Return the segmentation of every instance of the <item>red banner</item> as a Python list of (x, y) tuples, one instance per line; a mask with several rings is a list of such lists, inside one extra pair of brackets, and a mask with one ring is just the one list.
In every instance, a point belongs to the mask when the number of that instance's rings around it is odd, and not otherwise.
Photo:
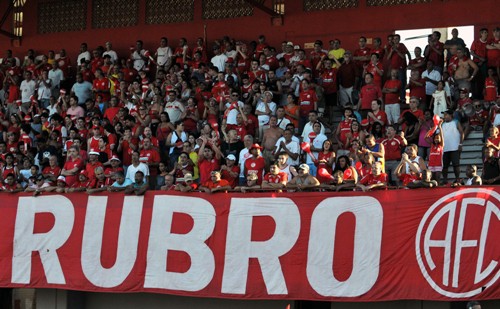
[(108, 292), (149, 292), (208, 297), (270, 299), (296, 299), (354, 301), (375, 301), (405, 299), (437, 300), (482, 299), (500, 299), (500, 251), (500, 196), (497, 188), (463, 188), (459, 190), (445, 189), (380, 191), (371, 193), (215, 194), (168, 195), (160, 192), (151, 192), (142, 197), (115, 194), (90, 196), (86, 194), (28, 196), (2, 194), (2, 212), (0, 218), (0, 287), (17, 287), (53, 288)]

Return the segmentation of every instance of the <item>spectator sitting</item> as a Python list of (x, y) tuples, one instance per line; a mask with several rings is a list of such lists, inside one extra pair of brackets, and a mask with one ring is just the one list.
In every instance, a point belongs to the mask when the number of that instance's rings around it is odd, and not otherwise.
[(167, 191), (174, 190), (175, 188), (175, 178), (173, 175), (167, 174), (164, 178), (164, 185), (159, 189), (162, 190)]
[(483, 183), (488, 184), (500, 184), (500, 170), (499, 159), (494, 156), (494, 148), (485, 148), (484, 153), (484, 157), (482, 174), (481, 178)]
[(95, 169), (95, 179), (93, 179), (89, 187), (87, 187), (87, 193), (90, 194), (100, 192), (107, 191), (108, 184), (110, 179), (106, 178), (104, 171), (102, 167), (98, 167), (96, 168)]
[[(175, 186), (175, 190), (177, 191), (186, 192), (191, 192), (197, 189), (198, 187), (199, 186), (195, 183), (194, 183), (192, 174), (188, 173), (186, 173), (183, 178), (183, 179), (183, 181), (179, 181)], [(182, 179), (178, 179), (178, 180), (182, 180)]]
[(68, 193), (71, 192), (80, 192), (85, 191), (90, 187), (91, 183), (88, 173), (86, 170), (81, 170), (78, 177), (78, 180), (68, 188), (67, 187), (65, 191)]
[(427, 188), (436, 187), (438, 186), (438, 182), (434, 180), (432, 180), (432, 173), (431, 171), (426, 169), (422, 171), (421, 175), (422, 179), (411, 182), (406, 186), (411, 189), (418, 188)]
[(56, 182), (56, 186), (47, 187), (44, 191), (51, 192), (64, 193), (66, 190), (67, 185), (66, 181), (66, 177), (61, 175), (61, 176), (58, 177)]
[(247, 191), (257, 190), (261, 188), (262, 187), (257, 184), (258, 180), (258, 177), (256, 173), (249, 173), (246, 177), (246, 184), (241, 186), (238, 186), (234, 188), (234, 191), (240, 191), (244, 193)]
[[(401, 182), (403, 187), (407, 187), (410, 183), (420, 180), (420, 170), (419, 166), (417, 162), (413, 162), (409, 160), (407, 155), (405, 154), (404, 153), (402, 159), (394, 172)], [(406, 166), (410, 167), (409, 168), (409, 173), (402, 169)]]
[(477, 174), (477, 167), (478, 166), (470, 164), (466, 166), (466, 173), (465, 173), (467, 178), (462, 180), (462, 182), (453, 184), (456, 186), (467, 185), (465, 186), (478, 185), (482, 185), (482, 181), (481, 177)]
[(207, 181), (202, 184), (199, 189), (204, 192), (207, 193), (214, 193), (220, 191), (226, 191), (231, 189), (231, 187), (228, 181), (224, 179), (221, 179), (221, 175), (220, 171), (212, 171), (210, 175), (211, 175), (210, 180)]
[(285, 188), (288, 180), (288, 176), (286, 172), (281, 172), (278, 166), (278, 162), (274, 162), (270, 164), (270, 172), (265, 175), (262, 184), (262, 189), (281, 189)]
[(115, 178), (115, 182), (110, 186), (108, 186), (107, 190), (111, 192), (124, 191), (128, 186), (132, 184), (132, 180), (125, 178), (125, 176), (123, 172), (116, 172), (114, 175)]
[[(339, 157), (338, 157), (333, 173), (334, 174), (338, 171), (342, 172), (343, 178), (343, 182), (346, 183), (351, 183), (356, 184), (358, 181), (358, 173), (355, 168), (351, 166), (351, 162), (348, 156), (344, 155)], [(351, 172), (346, 172), (346, 170), (348, 170)]]
[(236, 187), (237, 184), (239, 179), (240, 169), (238, 165), (236, 163), (236, 156), (233, 154), (229, 154), (226, 158), (226, 164), (221, 166), (221, 175), (222, 179), (224, 179), (228, 181), (232, 188)]
[(386, 188), (388, 179), (387, 174), (382, 172), (382, 162), (374, 162), (372, 166), (372, 173), (367, 175), (361, 179), (359, 184), (356, 186), (360, 188), (365, 192), (377, 188), (377, 189)]
[(4, 183), (0, 185), (0, 192), (4, 192), (13, 193), (21, 192), (23, 191), (22, 186), (18, 183), (16, 181), (15, 177), (13, 173), (10, 173), (6, 175)]
[(34, 179), (33, 183), (26, 188), (25, 191), (26, 192), (34, 192), (34, 196), (38, 195), (42, 192), (45, 191), (45, 188), (50, 187), (49, 183), (45, 182), (45, 179), (42, 174), (37, 176), (35, 178), (35, 176), (29, 177), (31, 178), (33, 177)]
[(139, 170), (135, 174), (135, 178), (134, 176), (135, 181), (125, 189), (125, 193), (127, 194), (144, 195), (148, 188), (148, 184), (145, 180), (145, 176), (143, 172)]
[(293, 189), (298, 191), (302, 191), (312, 189), (318, 187), (320, 183), (317, 178), (309, 174), (309, 166), (303, 163), (299, 165), (297, 169), (298, 173), (292, 180), (287, 183), (286, 187), (289, 189)]

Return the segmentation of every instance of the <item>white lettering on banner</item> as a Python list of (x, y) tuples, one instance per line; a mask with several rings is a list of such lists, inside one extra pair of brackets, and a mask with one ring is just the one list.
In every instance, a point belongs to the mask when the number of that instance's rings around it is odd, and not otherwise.
[(88, 202), (86, 213), (82, 244), (82, 255), (81, 260), (83, 273), (90, 282), (96, 286), (108, 288), (120, 285), (127, 277), (130, 273), (135, 263), (137, 256), (138, 242), (143, 204), (144, 196), (126, 196), (124, 200), (118, 236), (116, 257), (115, 264), (109, 268), (102, 267), (101, 258), (104, 228), (108, 197), (90, 196)]
[[(307, 268), (307, 278), (312, 288), (320, 295), (331, 297), (356, 297), (368, 292), (373, 286), (378, 278), (380, 259), (383, 222), (383, 211), (382, 206), (375, 198), (364, 196), (356, 197), (335, 197), (325, 199), (317, 206), (312, 215), (308, 249)], [(349, 278), (342, 282), (336, 279), (333, 272), (333, 260), (335, 249), (334, 241), (338, 217), (347, 212), (351, 212), (355, 217), (354, 247), (352, 272)]]
[[(215, 226), (216, 216), (213, 206), (205, 199), (182, 196), (155, 196), (153, 207), (152, 218), (147, 255), (147, 262), (144, 287), (188, 291), (198, 291), (206, 287), (212, 279), (215, 271), (215, 262), (213, 253), (205, 242), (212, 234)], [(186, 252), (190, 257), (191, 265), (187, 272), (182, 273), (167, 271), (168, 260), (167, 255), (169, 250)], [(193, 227), (187, 234), (175, 234), (171, 232), (173, 213), (180, 213), (189, 215), (193, 220)]]
[[(500, 269), (498, 260), (492, 259), (485, 261), (486, 244), (489, 236), (499, 232), (492, 230), (491, 225), (495, 219), (497, 224), (500, 219), (500, 195), (492, 190), (480, 188), (468, 189), (446, 195), (433, 204), (425, 214), (420, 223), (416, 238), (416, 258), (423, 276), (435, 291), (444, 296), (452, 298), (465, 298), (477, 295), (497, 281), (500, 276)], [(477, 256), (477, 263), (462, 263), (462, 253), (466, 250), (471, 256), (471, 253)], [(443, 252), (442, 263), (434, 263), (433, 252), (437, 255), (436, 251), (431, 252), (431, 248), (441, 248)], [(461, 276), (461, 273), (474, 273), (474, 282), (463, 282), (473, 276)], [(482, 221), (472, 220), (466, 221), (468, 213), (475, 218), (482, 217)], [(440, 270), (436, 264), (442, 265), (442, 276), (440, 281), (437, 277)], [(475, 235), (480, 239), (464, 239), (464, 235)], [(473, 228), (482, 222), (480, 235)], [(441, 238), (436, 234), (443, 226), (445, 231)], [(450, 287), (450, 270), (452, 278)], [(483, 269), (485, 262), (488, 266)]]
[[(70, 235), (73, 228), (75, 215), (73, 206), (70, 200), (63, 196), (53, 195), (55, 196), (29, 197), (20, 197), (19, 199), (15, 225), (12, 265), (12, 275), (11, 279), (12, 283), (26, 284), (30, 283), (32, 260), (32, 251), (38, 251), (43, 267), (48, 284), (65, 284), (66, 280), (58, 257), (57, 250), (66, 242)], [(35, 216), (40, 213), (50, 213), (55, 217), (54, 225), (51, 230), (45, 233), (34, 233)]]
[[(248, 275), (249, 259), (254, 257), (258, 259), (268, 294), (273, 295), (286, 295), (288, 292), (279, 257), (287, 253), (297, 241), (300, 231), (300, 214), (296, 204), (290, 198), (232, 198), (228, 220), (225, 261), (221, 292), (228, 294), (245, 294)], [(263, 241), (251, 241), (251, 235), (253, 218), (259, 216), (271, 217), (274, 221), (276, 226), (274, 235), (270, 239)]]

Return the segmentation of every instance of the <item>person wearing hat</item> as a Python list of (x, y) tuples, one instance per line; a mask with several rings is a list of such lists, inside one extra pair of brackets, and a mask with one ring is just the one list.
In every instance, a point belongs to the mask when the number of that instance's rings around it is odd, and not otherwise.
[(444, 122), (442, 123), (443, 133), (444, 146), (443, 153), (443, 169), (442, 173), (443, 177), (443, 183), (446, 184), (448, 180), (448, 169), (451, 162), (455, 176), (455, 182), (459, 180), (460, 172), (460, 154), (462, 150), (462, 145), (464, 138), (464, 132), (460, 122), (455, 122), (453, 119), (454, 110), (447, 110), (444, 114)]
[(85, 170), (87, 173), (88, 178), (94, 178), (94, 171), (96, 167), (101, 166), (102, 168), (103, 164), (98, 160), (100, 154), (98, 150), (96, 149), (91, 149), (88, 153), (89, 157), (88, 161), (85, 167)]
[(202, 184), (199, 189), (203, 192), (208, 193), (213, 193), (221, 191), (226, 191), (231, 189), (231, 187), (228, 181), (224, 179), (221, 179), (221, 175), (220, 171), (216, 170), (215, 170), (213, 171), (212, 171), (210, 175), (211, 175), (210, 180), (207, 181)]
[(198, 185), (194, 182), (193, 177), (191, 173), (186, 173), (183, 178), (184, 181), (181, 181), (177, 183), (174, 187), (175, 192), (176, 191), (187, 192), (191, 192), (197, 189), (198, 187)]
[(312, 189), (318, 187), (320, 183), (317, 178), (309, 174), (309, 167), (306, 163), (301, 163), (297, 169), (298, 175), (288, 182), (286, 186), (287, 189), (293, 189), (299, 191), (307, 190)]
[(202, 140), (202, 144), (198, 150), (198, 163), (200, 179), (200, 184), (210, 180), (211, 175), (211, 171), (218, 170), (220, 169), (220, 160), (223, 155), (217, 145), (212, 145), (212, 142), (205, 136), (203, 135), (199, 138)]
[(48, 187), (44, 190), (47, 192), (50, 192), (65, 193), (68, 186), (66, 177), (61, 175), (57, 179), (56, 184), (57, 185)]
[(221, 178), (227, 180), (232, 188), (235, 188), (238, 183), (238, 180), (240, 172), (240, 168), (239, 167), (236, 163), (236, 156), (233, 154), (229, 154), (226, 158), (226, 164), (221, 165)]
[(123, 173), (124, 171), (123, 167), (121, 165), (121, 161), (119, 157), (115, 154), (113, 154), (109, 161), (111, 166), (106, 168), (105, 171), (105, 176), (114, 180), (114, 178), (113, 178), (116, 173), (121, 172)]
[(248, 177), (248, 174), (253, 173), (258, 176), (257, 184), (260, 185), (262, 184), (262, 179), (264, 171), (265, 166), (265, 162), (264, 158), (260, 154), (260, 150), (263, 148), (258, 144), (255, 143), (250, 147), (249, 151), (252, 156), (246, 159), (244, 166), (244, 175)]

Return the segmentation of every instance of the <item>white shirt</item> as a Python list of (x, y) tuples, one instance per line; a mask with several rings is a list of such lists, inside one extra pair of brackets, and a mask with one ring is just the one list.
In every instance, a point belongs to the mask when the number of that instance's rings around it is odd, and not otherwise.
[(444, 143), (443, 152), (449, 152), (458, 150), (460, 142), (460, 132), (459, 132), (457, 123), (453, 120), (449, 122), (443, 122), (442, 125), (443, 133), (443, 137)]
[[(311, 146), (315, 148), (322, 149), (323, 143), (327, 138), (325, 134), (319, 133), (321, 134), (318, 134), (311, 144)], [(307, 154), (306, 157), (306, 163), (309, 164), (315, 163), (312, 160), (311, 156)], [(312, 152), (312, 154), (317, 160), (319, 153), (319, 152)]]
[(169, 116), (171, 122), (174, 123), (179, 120), (182, 114), (185, 110), (184, 106), (181, 102), (177, 101), (172, 101), (174, 102), (167, 102), (166, 106), (165, 107), (165, 112), (167, 112)]
[[(292, 136), (292, 139), (290, 143), (286, 144), (285, 139), (284, 137), (280, 137), (277, 141), (275, 145), (276, 149), (277, 152), (280, 147), (281, 141), (285, 142), (286, 148), (292, 153), (300, 154), (300, 143), (299, 139), (295, 136)], [(289, 156), (287, 160), (287, 164), (290, 165), (297, 165), (301, 162), (299, 162), (300, 156), (298, 156), (296, 160), (294, 160)]]
[[(426, 77), (437, 82), (437, 81), (441, 80), (441, 75), (437, 70), (433, 70), (430, 72), (427, 71), (429, 70), (425, 70), (422, 74), (422, 78), (424, 79)], [(426, 85), (425, 87), (426, 91), (426, 95), (432, 95), (437, 88), (437, 85), (434, 84), (428, 81), (426, 81)]]
[(239, 160), (238, 160), (240, 167), (240, 177), (244, 177), (244, 171), (245, 161), (252, 156), (248, 148), (245, 148), (241, 150), (239, 154)]
[[(228, 112), (227, 115), (226, 123), (229, 125), (236, 125), (237, 123), (236, 118), (239, 113), (238, 109), (236, 108), (234, 108)], [(240, 108), (243, 108), (244, 104), (243, 102), (239, 101), (237, 103)], [(226, 110), (231, 106), (231, 105), (230, 101), (225, 104)]]
[(158, 48), (156, 53), (157, 57), (157, 61), (158, 65), (162, 66), (166, 64), (168, 60), (172, 55), (172, 51), (170, 47), (166, 46), (167, 47), (160, 47)]
[(105, 55), (109, 55), (110, 56), (113, 63), (117, 63), (118, 58), (117, 53), (113, 50), (109, 50), (111, 51), (105, 51), (103, 54), (103, 58)]
[(225, 64), (228, 59), (228, 58), (225, 54), (221, 54), (213, 57), (212, 56), (211, 63), (218, 68), (219, 72), (223, 72), (225, 67)]
[(281, 118), (283, 119), (277, 119), (277, 123), (278, 127), (284, 130), (285, 130), (287, 125), (292, 122), (290, 120), (286, 118)]
[(77, 58), (77, 66), (80, 66), (81, 64), (81, 59), (85, 59), (86, 62), (89, 62), (91, 58), (91, 55), (89, 51), (85, 51), (85, 52), (79, 54)]
[[(259, 126), (269, 124), (270, 115), (258, 115)], [(259, 101), (259, 102), (256, 107), (256, 111), (265, 112), (266, 112), (266, 109), (265, 104), (263, 101)], [(272, 102), (269, 102), (268, 105), (272, 115), (275, 115), (276, 110), (277, 106), (276, 103)]]
[[(313, 132), (313, 124), (310, 123), (312, 122), (309, 122), (305, 124), (302, 135), (301, 136), (303, 141), (309, 142), (310, 141), (308, 136), (309, 134), (309, 133)], [(321, 122), (321, 127), (320, 134), (324, 134), (325, 129), (322, 123)]]
[(143, 172), (145, 177), (149, 176), (149, 168), (147, 164), (140, 162), (138, 166), (136, 168), (132, 163), (129, 167), (128, 165), (126, 176), (125, 178), (129, 179), (133, 182), (135, 182), (135, 175), (137, 171), (141, 171)]
[(52, 89), (57, 88), (60, 86), (60, 82), (64, 80), (64, 76), (62, 70), (61, 71), (58, 67), (56, 70), (50, 70), (48, 73), (48, 77), (51, 81), (52, 84), (51, 85)]
[(140, 52), (136, 52), (138, 51), (136, 50), (132, 53), (131, 58), (134, 62), (133, 68), (139, 71), (144, 68), (145, 62), (140, 55), (144, 55), (145, 51), (143, 48)]
[(91, 98), (92, 94), (92, 85), (89, 81), (84, 81), (81, 83), (76, 82), (73, 86), (71, 90), (78, 98), (78, 102), (80, 105), (85, 103), (87, 99)]
[(35, 94), (35, 91), (36, 83), (34, 80), (26, 81), (28, 80), (23, 80), (21, 83), (20, 87), (21, 95), (21, 99), (23, 103), (28, 102), (30, 101), (30, 97)]

